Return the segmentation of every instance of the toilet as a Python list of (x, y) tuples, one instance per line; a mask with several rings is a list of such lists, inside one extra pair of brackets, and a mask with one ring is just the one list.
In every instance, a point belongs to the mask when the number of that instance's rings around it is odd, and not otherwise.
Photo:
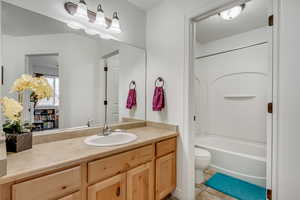
[(201, 148), (195, 147), (195, 177), (196, 184), (199, 184), (204, 182), (204, 176), (203, 172), (209, 165), (211, 161), (211, 154), (210, 152), (206, 150)]

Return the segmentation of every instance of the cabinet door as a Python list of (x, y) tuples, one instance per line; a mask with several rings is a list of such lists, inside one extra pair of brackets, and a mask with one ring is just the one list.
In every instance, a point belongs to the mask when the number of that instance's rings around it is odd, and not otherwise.
[(80, 194), (82, 193), (79, 192), (75, 192), (77, 193), (74, 193), (65, 197), (58, 199), (61, 200), (81, 200), (81, 195)]
[(156, 160), (156, 200), (160, 200), (164, 198), (173, 191), (176, 187), (176, 156), (175, 152), (170, 154), (169, 154), (160, 158)]
[(127, 200), (153, 200), (154, 196), (154, 162), (150, 162), (150, 163), (145, 164), (131, 170), (127, 172)]
[(88, 190), (88, 200), (125, 200), (126, 198), (125, 193), (126, 195), (126, 175), (124, 174), (120, 174), (104, 181), (98, 183), (89, 187)]

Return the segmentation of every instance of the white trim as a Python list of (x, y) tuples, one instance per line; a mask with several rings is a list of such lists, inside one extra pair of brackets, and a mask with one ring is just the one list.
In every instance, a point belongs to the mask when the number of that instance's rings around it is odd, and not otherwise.
[(249, 175), (235, 171), (234, 171), (227, 169), (211, 164), (209, 166), (218, 170), (228, 172), (226, 173), (233, 174), (239, 176), (240, 176), (253, 179), (266, 180), (266, 177), (254, 176)]
[[(189, 199), (193, 199), (192, 195), (195, 193), (194, 184), (194, 173), (195, 173), (193, 157), (194, 153), (193, 148), (194, 135), (192, 125), (193, 107), (190, 95), (192, 94), (193, 86), (191, 76), (193, 69), (193, 52), (194, 54), (193, 43), (194, 30), (193, 23), (194, 19), (202, 19), (199, 16), (207, 17), (211, 13), (231, 5), (245, 2), (248, 0), (221, 0), (207, 5), (203, 5), (195, 9), (195, 11), (190, 12), (185, 15), (185, 48), (184, 63), (185, 61), (183, 76), (184, 76), (183, 103), (184, 112), (183, 117), (183, 146), (185, 151), (183, 157), (183, 195)], [(279, 7), (281, 0), (272, 0), (273, 4), (274, 25), (273, 28), (273, 125), (272, 129), (273, 133), (272, 148), (273, 153), (272, 156), (272, 180), (273, 200), (277, 200), (277, 159), (278, 125), (277, 119), (278, 115), (277, 111), (278, 109), (278, 100), (277, 96), (278, 90), (278, 73), (279, 29)]]
[(177, 198), (181, 200), (183, 200), (183, 193), (181, 189), (177, 187), (173, 193), (172, 195)]
[(273, 34), (273, 116), (272, 137), (272, 153), (273, 151), (272, 158), (272, 198), (273, 200), (277, 200), (278, 198), (278, 173), (277, 169), (278, 163), (278, 95), (279, 65), (279, 51), (280, 47), (279, 44), (280, 38), (279, 31), (281, 22), (280, 21), (280, 8), (281, 0), (272, 0), (273, 2), (273, 13), (274, 17)]
[[(186, 200), (191, 200), (195, 198), (195, 190), (194, 186), (195, 180), (194, 147), (194, 140), (193, 123), (192, 119), (194, 114), (192, 97), (191, 99), (189, 94), (192, 94), (193, 88), (193, 81), (192, 77), (194, 58), (194, 39), (193, 37), (195, 29), (194, 24), (194, 18), (199, 17), (199, 13), (208, 15), (207, 14), (218, 9), (224, 8), (224, 6), (228, 5), (229, 0), (224, 0), (217, 2), (212, 2), (212, 4), (206, 5), (201, 5), (193, 12), (189, 13), (185, 15), (185, 32), (184, 49), (185, 53), (184, 58), (184, 62), (185, 64), (183, 74), (183, 110), (183, 141), (183, 162), (182, 160), (183, 165), (182, 174), (183, 195)], [(233, 1), (229, 2), (232, 3)]]
[(265, 157), (254, 156), (252, 155), (241, 153), (230, 151), (215, 147), (212, 147), (208, 145), (202, 145), (197, 144), (196, 146), (195, 144), (195, 148), (202, 148), (209, 149), (217, 151), (219, 151), (230, 154), (233, 154), (240, 157), (245, 157), (251, 159), (260, 161), (265, 162), (267, 161)]
[(192, 63), (190, 58), (194, 58), (193, 51), (190, 51), (193, 46), (193, 38), (188, 37), (194, 32), (193, 22), (192, 24), (191, 18), (185, 18), (185, 41), (184, 45), (185, 53), (184, 61), (185, 65), (183, 72), (184, 77), (183, 78), (183, 109), (183, 136), (182, 140), (183, 150), (182, 161), (183, 165), (182, 174), (182, 194), (186, 200), (191, 200), (195, 198), (195, 190), (194, 186), (195, 180), (194, 148), (193, 141), (194, 136), (193, 135), (191, 121), (192, 118), (190, 113), (191, 113), (192, 106), (189, 106), (191, 102), (189, 95), (192, 84), (191, 83), (192, 79), (190, 77), (190, 69), (189, 67)]

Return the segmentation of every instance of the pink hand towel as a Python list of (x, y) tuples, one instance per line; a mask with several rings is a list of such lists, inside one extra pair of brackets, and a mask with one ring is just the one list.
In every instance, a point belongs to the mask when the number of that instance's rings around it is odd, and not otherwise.
[(137, 105), (136, 96), (136, 90), (134, 89), (130, 89), (128, 95), (126, 108), (129, 109), (131, 109)]
[(163, 87), (156, 87), (154, 92), (153, 101), (152, 105), (153, 111), (162, 111), (163, 108), (164, 110), (165, 104), (164, 90)]

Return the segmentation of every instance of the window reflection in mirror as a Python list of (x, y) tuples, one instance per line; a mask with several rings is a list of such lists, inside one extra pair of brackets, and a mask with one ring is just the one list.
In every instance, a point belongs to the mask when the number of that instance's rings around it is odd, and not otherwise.
[(27, 65), (25, 70), (26, 74), (30, 74), (33, 77), (43, 77), (47, 80), (49, 84), (53, 89), (53, 97), (42, 99), (35, 103), (33, 98), (30, 98), (30, 101), (25, 101), (25, 103), (29, 103), (29, 107), (28, 111), (30, 117), (24, 120), (29, 121), (33, 124), (33, 131), (41, 131), (55, 129), (59, 129), (59, 71), (58, 54), (50, 54), (48, 55), (27, 55), (26, 57)]
[[(108, 60), (108, 123), (113, 124), (131, 120), (145, 120), (145, 76), (146, 72), (145, 53), (144, 49), (137, 48), (117, 41), (100, 39), (100, 37), (87, 35), (83, 30), (73, 30), (64, 23), (54, 19), (2, 1), (2, 40), (4, 75), (1, 95), (16, 98), (15, 94), (9, 92), (13, 82), (23, 74), (29, 74), (33, 76), (42, 76), (47, 79), (54, 91), (54, 96), (49, 99), (40, 100), (36, 105), (31, 101), (29, 91), (24, 95), (24, 110), (23, 119), (31, 122), (34, 126), (34, 131), (41, 131), (83, 127), (87, 127), (88, 121), (90, 126), (101, 126), (104, 122), (104, 60)], [(136, 83), (137, 105), (132, 109), (127, 109), (126, 106), (129, 84), (133, 79)], [(112, 57), (102, 57), (116, 51), (120, 52)]]

